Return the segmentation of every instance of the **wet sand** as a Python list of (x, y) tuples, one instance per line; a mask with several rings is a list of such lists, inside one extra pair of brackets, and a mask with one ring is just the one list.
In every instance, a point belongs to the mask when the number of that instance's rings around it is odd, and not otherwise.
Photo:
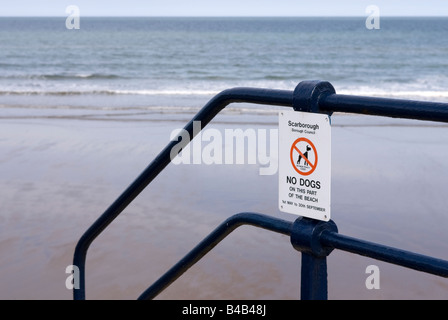
[[(72, 292), (65, 287), (65, 268), (72, 263), (74, 247), (83, 233), (158, 154), (168, 142), (172, 130), (182, 127), (192, 115), (178, 116), (179, 121), (163, 121), (163, 115), (109, 117), (49, 116), (21, 117), (17, 115), (1, 118), (0, 135), (0, 299), (72, 299)], [(448, 160), (448, 127), (432, 123), (356, 116), (334, 115), (333, 120), (332, 171), (332, 219), (337, 223), (340, 233), (448, 260), (448, 199), (447, 195)], [(88, 253), (86, 284), (87, 299), (135, 299), (147, 288), (226, 218), (238, 212), (257, 212), (292, 221), (297, 217), (279, 212), (277, 208), (278, 176), (259, 176), (259, 165), (203, 165), (170, 165), (93, 243)], [(300, 287), (300, 254), (294, 251), (288, 237), (249, 227), (240, 227), (157, 298), (162, 299), (298, 299)], [(328, 257), (329, 299), (448, 299), (448, 280), (351, 254), (335, 251)], [(252, 121), (229, 124), (241, 115), (229, 114), (211, 123), (209, 127), (221, 130), (228, 128), (276, 129), (276, 115), (252, 116)], [(366, 267), (373, 264), (381, 270), (381, 287), (378, 291), (365, 289)]]

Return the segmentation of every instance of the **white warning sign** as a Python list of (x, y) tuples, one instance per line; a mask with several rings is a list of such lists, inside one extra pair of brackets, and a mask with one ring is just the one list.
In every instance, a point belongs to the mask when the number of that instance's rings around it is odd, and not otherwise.
[(324, 221), (330, 221), (331, 185), (331, 130), (330, 119), (329, 115), (292, 111), (281, 111), (279, 115), (279, 207), (280, 211)]

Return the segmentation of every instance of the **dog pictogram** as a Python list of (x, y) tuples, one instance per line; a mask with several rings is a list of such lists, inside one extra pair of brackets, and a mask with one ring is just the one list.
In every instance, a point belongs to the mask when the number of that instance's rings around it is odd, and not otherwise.
[[(306, 176), (311, 174), (315, 170), (317, 166), (318, 158), (317, 151), (314, 145), (309, 139), (305, 138), (300, 138), (295, 140), (291, 147), (290, 154), (291, 163), (294, 167), (295, 171), (302, 175)], [(303, 150), (304, 152), (300, 151)], [(294, 160), (297, 159), (297, 161)]]
[(297, 162), (297, 166), (301, 164), (300, 163), (302, 159), (302, 158), (306, 159), (305, 161), (304, 159), (304, 165), (307, 166), (308, 166), (308, 152), (312, 150), (310, 146), (308, 145), (307, 144), (306, 150), (303, 154), (303, 157), (302, 157), (302, 153), (299, 154), (298, 160)]

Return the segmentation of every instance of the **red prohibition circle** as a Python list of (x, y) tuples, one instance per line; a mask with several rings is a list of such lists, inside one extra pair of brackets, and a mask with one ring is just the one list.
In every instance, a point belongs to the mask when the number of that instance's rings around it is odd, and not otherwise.
[[(300, 174), (300, 175), (307, 176), (313, 173), (315, 170), (317, 166), (318, 160), (318, 156), (316, 148), (312, 142), (308, 139), (303, 137), (296, 140), (295, 140), (291, 147), (290, 153), (290, 157), (291, 163), (296, 172)], [(310, 164), (312, 163), (307, 159), (305, 160), (310, 166), (311, 168), (312, 169), (306, 172), (300, 171), (297, 167), (293, 157), (294, 151), (298, 152), (300, 155), (301, 153), (296, 146), (300, 141), (303, 141), (310, 145), (315, 155), (315, 160), (314, 164)]]

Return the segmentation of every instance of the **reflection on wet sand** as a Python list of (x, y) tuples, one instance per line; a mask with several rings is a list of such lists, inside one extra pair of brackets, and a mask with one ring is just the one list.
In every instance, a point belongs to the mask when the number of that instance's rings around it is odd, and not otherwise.
[[(0, 299), (72, 299), (72, 293), (65, 288), (65, 267), (72, 264), (73, 250), (80, 236), (138, 175), (168, 142), (172, 130), (184, 126), (176, 122), (88, 121), (68, 119), (3, 119), (1, 129), (0, 188), (2, 196), (0, 220)], [(332, 212), (340, 233), (448, 260), (447, 233), (448, 217), (443, 211), (448, 205), (445, 189), (445, 181), (448, 174), (447, 155), (448, 129), (444, 126), (369, 118), (335, 115), (333, 119)], [(87, 299), (134, 299), (230, 215), (240, 212), (258, 212), (293, 221), (296, 217), (279, 212), (277, 208), (278, 184), (277, 175), (260, 176), (258, 165), (170, 165), (92, 244), (87, 257)], [(298, 299), (300, 290), (300, 254), (294, 251), (287, 237), (251, 227), (240, 227), (157, 298), (162, 299)], [(328, 257), (329, 299), (448, 299), (448, 282), (444, 279), (354, 255), (335, 251)], [(276, 115), (265, 115), (261, 125), (257, 117), (256, 124), (238, 123), (230, 127), (231, 114), (210, 126), (219, 130), (230, 128), (275, 128)], [(377, 265), (381, 271), (381, 290), (368, 290), (365, 285), (368, 265)]]

